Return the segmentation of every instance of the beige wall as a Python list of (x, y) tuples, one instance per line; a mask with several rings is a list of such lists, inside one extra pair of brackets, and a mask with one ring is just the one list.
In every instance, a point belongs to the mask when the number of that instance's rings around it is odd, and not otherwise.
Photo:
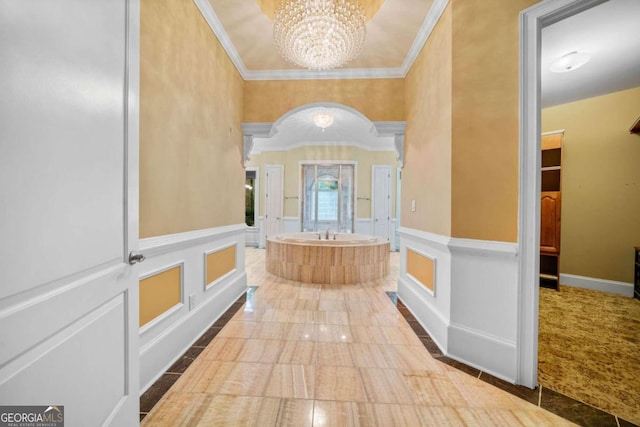
[[(264, 215), (265, 166), (271, 164), (280, 164), (284, 166), (284, 197), (301, 197), (298, 193), (300, 181), (300, 161), (340, 160), (357, 162), (356, 174), (357, 197), (371, 198), (372, 165), (390, 165), (392, 169), (391, 182), (392, 217), (395, 217), (395, 171), (397, 164), (395, 151), (368, 151), (356, 147), (340, 146), (310, 146), (308, 147), (301, 147), (286, 151), (274, 151), (253, 155), (246, 166), (258, 166), (260, 170), (260, 215)], [(299, 199), (291, 198), (284, 201), (284, 215), (290, 217), (298, 217)], [(371, 201), (357, 200), (357, 218), (371, 218)]]
[(453, 237), (513, 242), (517, 242), (518, 198), (519, 55), (519, 12), (538, 2), (535, 0), (486, 0), (480, 1), (452, 0), (453, 11), (452, 64), (452, 200), (451, 233)]
[(332, 102), (345, 105), (357, 110), (372, 121), (404, 121), (404, 79), (350, 79), (348, 80), (289, 80), (267, 81), (246, 81), (244, 93), (244, 109), (243, 122), (275, 122), (286, 113), (295, 108), (308, 104), (318, 102)]
[[(483, 1), (451, 0), (406, 79), (406, 107), (408, 124), (406, 143), (407, 162), (403, 175), (403, 204), (401, 225), (452, 237), (513, 242), (517, 241), (518, 199), (518, 73), (519, 13), (537, 0), (489, 0)], [(410, 212), (411, 200), (416, 200), (416, 212)]]
[(640, 113), (640, 87), (633, 89), (544, 109), (542, 113), (542, 131), (565, 129), (562, 172), (562, 204), (560, 269), (562, 273), (632, 283), (633, 279), (633, 246), (640, 246), (640, 135), (631, 135), (628, 129)]
[[(402, 191), (401, 226), (448, 236), (451, 232), (451, 58), (451, 6), (448, 5), (406, 78), (406, 97), (407, 127), (405, 141), (405, 164), (402, 174)], [(416, 212), (411, 212), (411, 200), (416, 200)]]
[(243, 222), (244, 172), (242, 168), (242, 134), (240, 125), (242, 117), (243, 81), (193, 2), (181, 0), (141, 0), (140, 142), (140, 237), (143, 238), (239, 223)]

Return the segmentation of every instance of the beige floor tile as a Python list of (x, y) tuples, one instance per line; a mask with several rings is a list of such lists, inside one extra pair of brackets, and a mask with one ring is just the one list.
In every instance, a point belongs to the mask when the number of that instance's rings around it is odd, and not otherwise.
[(315, 367), (310, 365), (299, 365), (277, 364), (273, 366), (270, 379), (265, 391), (266, 396), (274, 397), (304, 399), (313, 399), (314, 395), (315, 377)]
[(250, 338), (257, 339), (284, 340), (287, 336), (290, 328), (290, 324), (286, 323), (274, 322), (260, 322), (255, 328)]
[(201, 392), (214, 393), (218, 391), (229, 375), (234, 365), (234, 362), (227, 362), (212, 360), (210, 361), (205, 360), (199, 365), (193, 367), (198, 370), (191, 370), (180, 376), (171, 389), (180, 392)]
[(394, 327), (385, 326), (381, 326), (380, 328), (388, 344), (403, 345), (408, 346), (412, 345), (419, 346), (422, 344), (411, 328), (404, 323)]
[(312, 341), (286, 341), (277, 363), (284, 364), (292, 364), (315, 365), (316, 361), (316, 343)]
[(275, 363), (279, 358), (285, 346), (285, 341), (280, 340), (248, 339), (235, 360), (245, 362)]
[(207, 360), (234, 361), (242, 349), (246, 340), (242, 338), (233, 338), (221, 337), (218, 335), (203, 351), (200, 355), (199, 358)]
[(318, 310), (323, 311), (343, 311), (341, 312), (347, 311), (347, 307), (344, 300), (338, 300), (324, 299), (318, 301)]
[(207, 426), (253, 426), (258, 421), (260, 426), (275, 426), (277, 421), (281, 404), (281, 400), (277, 398), (254, 397), (250, 396), (222, 395), (214, 395), (207, 404), (209, 405), (201, 409), (199, 415), (192, 425)]
[(351, 367), (318, 366), (316, 372), (316, 381), (315, 398), (319, 400), (329, 400), (349, 402), (366, 402), (367, 398), (359, 371), (355, 368)]
[(263, 396), (267, 383), (268, 383), (273, 365), (269, 364), (239, 362), (234, 364), (226, 380), (219, 390), (219, 394), (225, 394), (251, 396)]
[(227, 323), (219, 333), (217, 337), (240, 338), (248, 338), (252, 335), (255, 328), (258, 324), (257, 322), (237, 321), (232, 320)]
[(276, 424), (279, 427), (311, 427), (313, 422), (313, 411), (314, 403), (312, 400), (290, 399), (281, 399), (280, 407)]
[(397, 370), (389, 369), (367, 368), (361, 368), (360, 372), (364, 387), (369, 401), (377, 403), (392, 403), (410, 405), (413, 401), (405, 384), (402, 374)]
[(324, 366), (354, 366), (353, 358), (352, 358), (348, 343), (320, 342), (316, 346), (316, 355), (317, 353), (316, 364)]
[(331, 311), (313, 311), (313, 317), (314, 323), (319, 324), (347, 325), (349, 325), (349, 318), (347, 312)]
[(448, 406), (461, 407), (465, 406), (467, 402), (459, 391), (451, 382), (448, 376), (445, 372), (438, 372), (422, 370), (405, 370), (401, 372), (405, 383), (415, 404), (419, 405), (434, 406)]
[(484, 408), (519, 409), (525, 409), (529, 408), (530, 404), (524, 400), (505, 392), (469, 375), (457, 370), (451, 370), (446, 373), (450, 380), (451, 384), (455, 387), (465, 400), (467, 406), (478, 408)]
[(350, 402), (324, 401), (319, 401), (314, 401), (313, 420), (313, 427), (340, 427), (363, 426), (370, 426), (374, 425), (373, 423), (361, 422), (358, 420), (357, 411), (354, 411), (354, 403)]
[(322, 342), (353, 342), (353, 336), (350, 327), (346, 325), (318, 325), (318, 340)]
[(353, 324), (349, 325), (352, 332), (353, 342), (365, 343), (388, 344), (381, 330), (378, 326)]
[[(376, 426), (414, 427), (420, 425), (420, 419), (413, 406), (408, 405), (390, 404), (357, 404), (359, 419), (373, 420)], [(367, 414), (363, 417), (361, 414)]]
[(393, 347), (386, 345), (359, 343), (356, 342), (348, 344), (355, 367), (364, 367), (391, 368), (388, 362), (389, 358), (389, 353), (393, 351)]
[(289, 332), (286, 339), (289, 340), (297, 340), (314, 341), (318, 341), (319, 333), (319, 326), (312, 323), (295, 323), (290, 326)]
[(384, 348), (389, 350), (385, 354), (385, 355), (391, 368), (415, 370), (427, 369), (440, 372), (445, 370), (446, 365), (432, 358), (426, 349), (421, 345), (391, 345)]
[(144, 419), (140, 424), (142, 427), (172, 427), (182, 425), (195, 425), (197, 413), (199, 409), (206, 405), (211, 398), (211, 396), (202, 393), (180, 392), (170, 390)]
[(419, 425), (422, 427), (458, 427), (466, 425), (454, 407), (442, 406), (414, 406), (415, 410), (420, 420)]

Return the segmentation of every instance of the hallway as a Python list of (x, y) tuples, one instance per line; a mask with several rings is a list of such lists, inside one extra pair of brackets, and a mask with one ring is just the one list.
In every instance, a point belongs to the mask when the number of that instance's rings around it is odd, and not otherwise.
[(264, 273), (261, 251), (247, 249), (248, 285), (258, 287), (247, 299), (247, 303), (225, 325), (144, 419), (141, 425), (154, 426), (199, 425), (275, 425), (310, 426), (339, 425), (537, 425), (570, 425), (567, 421), (433, 358), (385, 293), (393, 283), (393, 273), (384, 280), (348, 286), (311, 285), (283, 280)]

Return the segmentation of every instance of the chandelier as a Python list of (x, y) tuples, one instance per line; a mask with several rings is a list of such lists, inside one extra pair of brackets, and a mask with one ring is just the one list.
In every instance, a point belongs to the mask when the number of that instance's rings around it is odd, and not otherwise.
[(275, 43), (284, 59), (293, 64), (305, 68), (319, 70), (325, 70), (339, 67), (356, 58), (359, 54), (363, 44), (366, 32), (365, 25), (365, 13), (358, 0), (283, 0), (275, 12), (274, 19), (273, 36)]

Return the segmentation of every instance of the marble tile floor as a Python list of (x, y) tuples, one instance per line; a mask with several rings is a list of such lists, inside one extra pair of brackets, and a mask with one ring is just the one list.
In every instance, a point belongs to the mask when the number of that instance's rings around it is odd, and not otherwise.
[[(380, 281), (351, 286), (308, 285), (279, 279), (265, 273), (258, 256), (247, 256), (248, 283), (261, 287), (256, 291), (251, 288), (246, 299), (239, 299), (141, 399), (141, 425), (385, 425), (569, 425), (571, 420), (581, 425), (628, 425), (623, 421), (575, 401), (565, 401), (563, 396), (545, 389), (532, 390), (512, 385), (443, 356), (430, 338), (400, 301), (394, 304), (384, 292), (395, 288), (395, 283)], [(566, 418), (561, 418), (537, 406), (548, 409)]]
[(640, 423), (640, 300), (614, 294), (560, 285), (560, 291), (540, 288), (539, 347), (539, 381), (541, 385), (604, 410), (635, 423)]

